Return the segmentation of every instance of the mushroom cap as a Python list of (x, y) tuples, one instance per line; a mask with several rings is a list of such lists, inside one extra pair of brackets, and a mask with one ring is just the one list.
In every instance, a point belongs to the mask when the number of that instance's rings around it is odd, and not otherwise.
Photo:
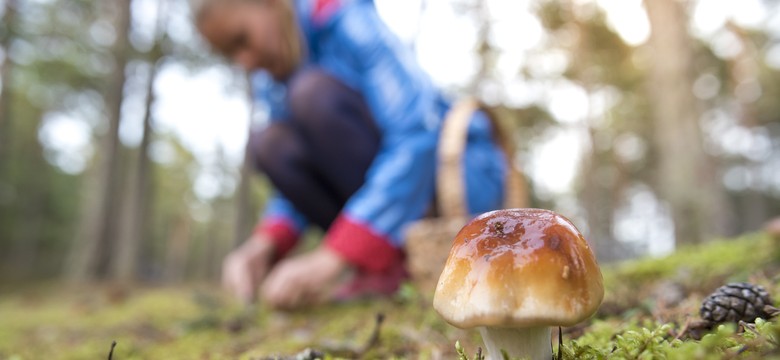
[(434, 308), (450, 324), (462, 328), (481, 326), (503, 327), (570, 326), (590, 317), (600, 305), (604, 295), (602, 275), (590, 246), (573, 224), (566, 218), (552, 211), (540, 209), (508, 209), (489, 212), (478, 216), (461, 229), (454, 240), (447, 262), (438, 282), (433, 301)]

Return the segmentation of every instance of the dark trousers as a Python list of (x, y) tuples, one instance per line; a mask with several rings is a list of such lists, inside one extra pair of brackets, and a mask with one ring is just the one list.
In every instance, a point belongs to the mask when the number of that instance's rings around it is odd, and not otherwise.
[(248, 151), (256, 168), (267, 175), (277, 190), (314, 224), (324, 229), (328, 229), (348, 200), (364, 183), (366, 172), (380, 147), (381, 135), (362, 95), (321, 70), (305, 70), (289, 81), (287, 95), (290, 117), (287, 121), (275, 121), (263, 129), (250, 133)]

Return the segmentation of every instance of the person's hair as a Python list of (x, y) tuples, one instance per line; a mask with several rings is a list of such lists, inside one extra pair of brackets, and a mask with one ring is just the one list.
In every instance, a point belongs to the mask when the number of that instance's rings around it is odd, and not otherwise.
[(194, 18), (194, 22), (198, 28), (200, 23), (211, 10), (218, 6), (234, 5), (244, 3), (268, 6), (277, 12), (283, 31), (285, 38), (285, 45), (289, 48), (292, 59), (295, 63), (300, 63), (303, 53), (302, 41), (296, 16), (293, 0), (190, 0), (190, 5)]

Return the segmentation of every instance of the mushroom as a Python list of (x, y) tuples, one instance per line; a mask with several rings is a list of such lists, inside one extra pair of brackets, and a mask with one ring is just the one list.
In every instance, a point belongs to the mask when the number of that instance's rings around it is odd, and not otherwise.
[(551, 359), (551, 326), (571, 326), (585, 320), (595, 313), (603, 298), (603, 279), (595, 257), (586, 240), (569, 220), (554, 212), (541, 209), (508, 209), (489, 212), (478, 216), (461, 229), (454, 240), (450, 253), (435, 290), (433, 307), (451, 325), (461, 328), (478, 327), (485, 345), (488, 360), (501, 359), (503, 350), (512, 358)]

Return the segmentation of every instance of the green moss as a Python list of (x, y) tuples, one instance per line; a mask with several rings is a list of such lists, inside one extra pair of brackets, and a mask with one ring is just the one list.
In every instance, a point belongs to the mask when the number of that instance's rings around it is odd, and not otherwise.
[(762, 233), (755, 233), (732, 239), (725, 239), (694, 246), (684, 246), (667, 257), (635, 260), (603, 267), (606, 301), (619, 304), (623, 307), (636, 307), (650, 297), (655, 285), (662, 281), (673, 283), (681, 287), (688, 293), (707, 293), (726, 282), (755, 280), (760, 281), (764, 279), (753, 279), (761, 276), (763, 271), (776, 272), (780, 262), (779, 245), (768, 236)]
[(776, 323), (763, 321), (759, 319), (753, 328), (738, 332), (735, 325), (721, 325), (698, 341), (676, 339), (671, 335), (674, 325), (649, 323), (622, 325), (617, 333), (605, 330), (608, 328), (615, 329), (614, 324), (599, 323), (594, 325), (594, 331), (578, 339), (565, 343), (563, 349), (564, 359), (719, 359), (728, 358), (757, 359), (778, 358), (777, 345), (779, 327)]
[(615, 266), (610, 266), (605, 269), (605, 283), (607, 287), (618, 285), (616, 281), (627, 281), (638, 282), (665, 277), (678, 277), (682, 276), (704, 278), (718, 277), (743, 278), (749, 273), (778, 261), (778, 246), (770, 237), (763, 233), (755, 233), (732, 239), (723, 239), (700, 245), (681, 247), (671, 255), (661, 258), (653, 258), (629, 261)]
[[(274, 355), (290, 355), (311, 348), (326, 352), (329, 358), (352, 358), (357, 351), (365, 359), (473, 358), (481, 342), (477, 331), (457, 329), (445, 323), (432, 309), (429, 301), (406, 285), (395, 298), (337, 304), (291, 313), (274, 312), (262, 307), (244, 309), (213, 287), (184, 286), (176, 288), (139, 289), (118, 293), (99, 287), (75, 290), (49, 288), (0, 296), (0, 359), (67, 359), (106, 358), (112, 341), (117, 341), (114, 359), (262, 359)], [(698, 301), (710, 290), (728, 281), (749, 280), (766, 286), (772, 294), (778, 295), (778, 259), (776, 247), (767, 236), (752, 234), (735, 239), (718, 241), (695, 247), (686, 247), (665, 258), (644, 259), (608, 266), (603, 269), (607, 293), (606, 302), (621, 305), (611, 311), (603, 311), (587, 326), (564, 336), (563, 354), (565, 359), (665, 359), (776, 358), (780, 327), (774, 322), (761, 321), (743, 331), (734, 326), (721, 326), (700, 340), (687, 338), (675, 339), (685, 324), (678, 319), (695, 318)], [(687, 298), (680, 304), (665, 310), (675, 312), (677, 316), (661, 316), (650, 294), (660, 282), (674, 282), (682, 287)], [(378, 342), (366, 348), (380, 313), (385, 315)], [(462, 346), (460, 356), (454, 344), (457, 340)]]

